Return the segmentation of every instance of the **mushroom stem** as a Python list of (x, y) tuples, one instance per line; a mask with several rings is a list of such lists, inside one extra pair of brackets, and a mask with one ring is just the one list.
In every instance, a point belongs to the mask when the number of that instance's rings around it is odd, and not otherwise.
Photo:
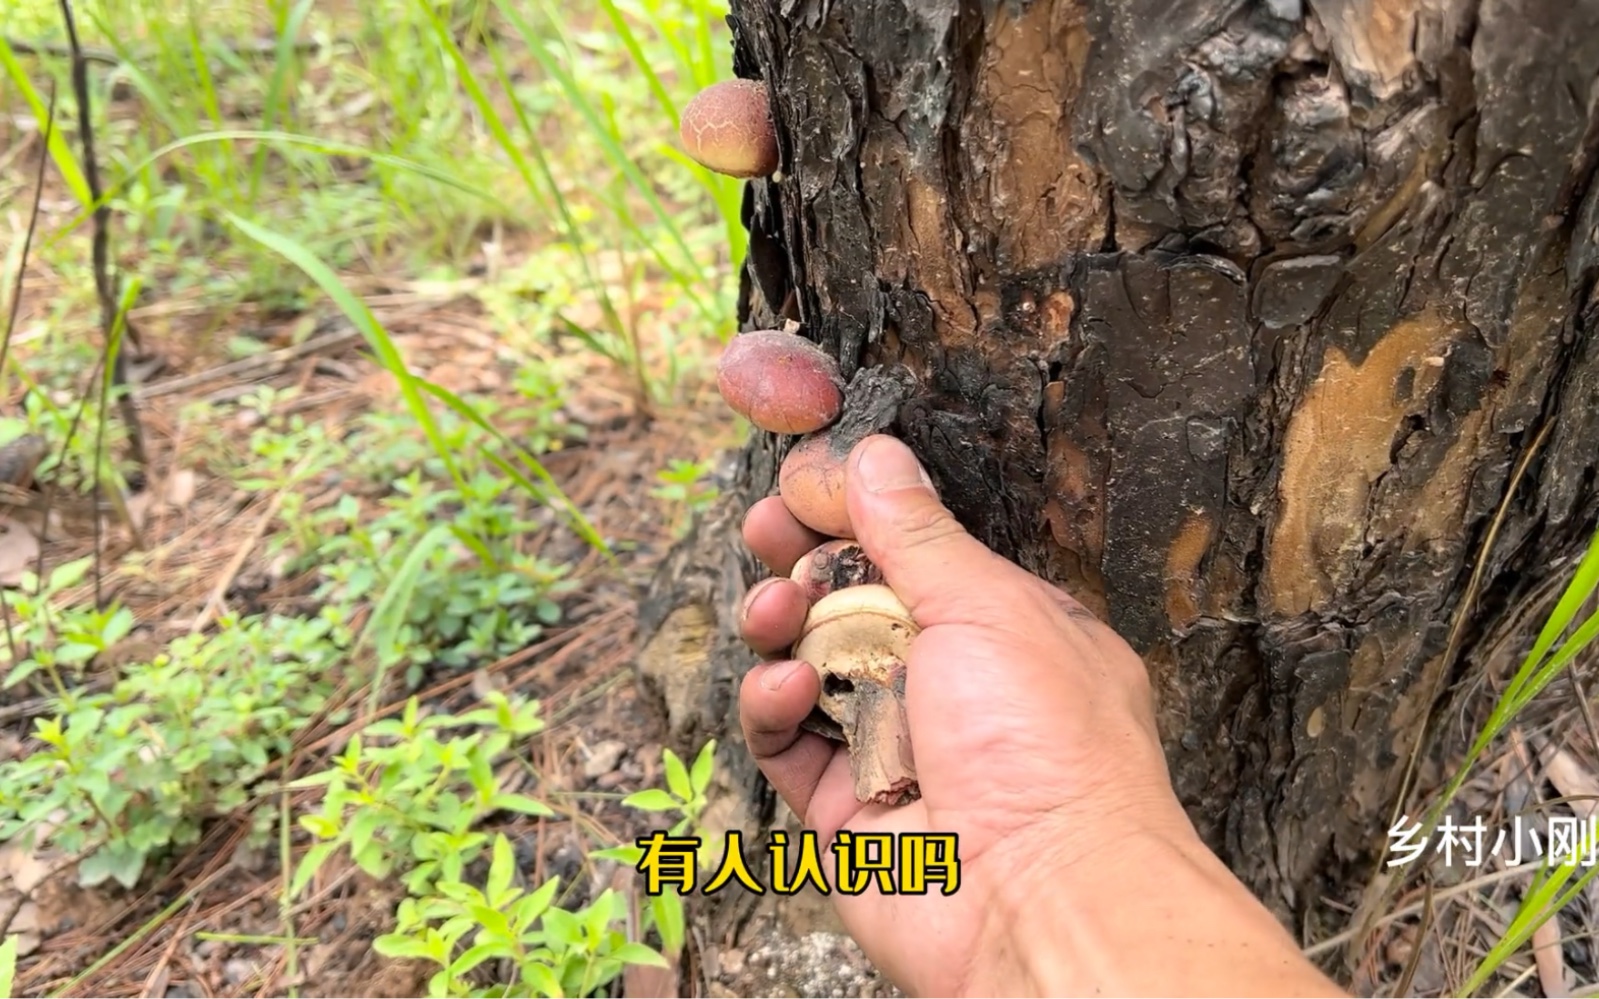
[(857, 801), (894, 806), (916, 800), (919, 792), (904, 699), (905, 670), (903, 664), (898, 664), (891, 686), (863, 685), (850, 697), (841, 699), (841, 725), (850, 746), (851, 767)]
[(818, 672), (821, 688), (816, 708), (805, 721), (804, 728), (847, 744), (856, 796), (859, 801), (897, 806), (919, 797), (907, 715), (904, 704), (907, 663), (910, 647), (919, 630), (905, 607), (889, 587), (881, 584), (862, 584), (831, 591), (813, 603), (793, 652), (795, 658), (808, 663)]

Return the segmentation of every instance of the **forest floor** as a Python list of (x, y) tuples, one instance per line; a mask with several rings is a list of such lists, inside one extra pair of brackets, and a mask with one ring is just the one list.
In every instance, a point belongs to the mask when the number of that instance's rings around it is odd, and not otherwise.
[[(552, 427), (581, 428), (581, 436), (543, 454), (544, 466), (600, 533), (624, 553), (610, 567), (578, 535), (554, 525), (525, 540), (544, 559), (573, 566), (560, 620), (527, 647), (471, 670), (426, 668), (414, 687), (426, 710), (448, 715), (472, 708), (486, 689), (511, 690), (538, 701), (548, 724), (525, 747), (538, 796), (558, 811), (554, 817), (502, 816), (479, 827), (509, 836), (534, 885), (558, 875), (570, 889), (561, 904), (576, 911), (611, 886), (637, 904), (638, 879), (621, 864), (588, 858), (597, 847), (630, 842), (662, 825), (619, 799), (663, 783), (659, 717), (633, 684), (635, 597), (686, 523), (684, 503), (661, 495), (655, 472), (675, 460), (712, 461), (742, 441), (713, 398), (651, 415), (640, 413), (625, 378), (600, 361), (536, 427), (502, 421), (506, 433), (550, 433)], [(214, 996), (240, 995), (413, 996), (426, 994), (431, 968), (422, 962), (386, 960), (371, 949), (372, 939), (390, 930), (403, 890), (344, 859), (324, 865), (289, 919), (301, 945), (290, 955), (280, 897), (284, 872), (275, 844), (252, 835), (251, 814), (243, 810), (205, 822), (199, 841), (174, 853), (130, 891), (112, 882), (80, 888), (59, 851), (0, 850), (0, 874), (29, 901), (10, 929), (24, 934), (26, 958), (17, 994)], [(295, 329), (316, 329), (300, 342), (327, 346), (234, 372), (192, 348), (198, 339), (181, 317), (145, 324), (147, 357), (161, 359), (161, 373), (140, 386), (150, 481), (130, 502), (140, 532), (139, 570), (106, 572), (104, 588), (143, 624), (94, 666), (97, 671), (183, 636), (219, 601), (228, 614), (302, 616), (318, 607), (316, 567), (295, 571), (270, 541), (285, 485), (240, 488), (238, 471), (214, 456), (250, 454), (256, 430), (294, 417), (335, 437), (368, 416), (392, 417), (390, 447), (424, 444), (398, 408), (391, 376), (372, 362), (337, 314), (252, 326), (251, 334), (276, 353), (293, 350)], [(518, 358), (508, 357), (470, 299), (394, 286), (365, 293), (417, 375), (506, 413), (528, 401), (517, 388)], [(746, 995), (875, 994), (859, 952), (837, 935), (803, 938), (777, 926), (792, 945), (694, 951), (716, 954), (718, 993)], [(324, 721), (295, 732), (294, 773), (309, 773), (345, 751), (356, 725)], [(347, 466), (331, 457), (299, 479), (293, 501), (307, 511), (326, 508), (353, 494)], [(51, 531), (43, 552), (48, 567), (92, 554), (96, 543), (90, 524), (70, 521)], [(9, 753), (22, 751), (23, 722), (44, 703), (11, 698), (6, 706)], [(108, 563), (133, 555), (131, 533), (107, 518), (99, 544)], [(408, 690), (395, 688), (368, 719), (401, 712)], [(659, 983), (630, 982), (629, 994), (658, 994)], [(247, 390), (272, 405), (240, 404)]]
[[(708, 773), (663, 749), (660, 720), (635, 683), (636, 599), (662, 558), (717, 494), (746, 431), (715, 395), (713, 360), (734, 327), (741, 184), (698, 171), (673, 153), (672, 108), (729, 70), (723, 5), (700, 0), (641, 0), (572, 13), (545, 4), (398, 0), (190, 4), (135, 0), (80, 3), (100, 185), (107, 193), (113, 336), (107, 337), (93, 259), (86, 163), (58, 3), (15, 0), (0, 54), (0, 440), (0, 920), (4, 996), (456, 996), (520, 978), (549, 994), (886, 995), (890, 990), (817, 906), (763, 907), (737, 943), (699, 938), (695, 919), (645, 895), (627, 849), (655, 829), (696, 829)], [(1573, 881), (1575, 903), (1522, 939), (1532, 873), (1496, 855), (1476, 870), (1416, 864), (1393, 886), (1374, 938), (1345, 956), (1342, 937), (1307, 942), (1317, 957), (1340, 957), (1359, 991), (1451, 992), (1494, 947), (1509, 947), (1489, 988), (1509, 994), (1578, 994), (1594, 977), (1592, 884)], [(1496, 827), (1530, 809), (1577, 817), (1599, 787), (1593, 740), (1550, 737), (1593, 730), (1582, 700), (1556, 684), (1546, 706), (1484, 753), (1458, 804)], [(466, 948), (442, 915), (471, 889), (489, 897), (461, 924), (502, 949), (443, 978), (434, 951)], [(137, 408), (132, 425), (98, 378), (114, 340)], [(538, 929), (497, 937), (528, 898), (549, 905)]]

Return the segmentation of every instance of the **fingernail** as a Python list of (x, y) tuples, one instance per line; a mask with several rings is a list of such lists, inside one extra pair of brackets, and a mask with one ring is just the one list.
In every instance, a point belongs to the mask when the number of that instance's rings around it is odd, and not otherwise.
[(779, 581), (777, 576), (759, 582), (746, 593), (740, 611), (740, 622), (746, 621), (755, 601), (764, 590)]
[(761, 687), (771, 692), (776, 692), (802, 668), (811, 668), (805, 664), (793, 661), (784, 661), (769, 664), (761, 667), (762, 671), (759, 681)]
[(908, 447), (896, 439), (884, 436), (871, 438), (863, 449), (857, 464), (857, 473), (868, 492), (879, 493), (917, 487), (933, 494), (934, 487), (930, 477)]

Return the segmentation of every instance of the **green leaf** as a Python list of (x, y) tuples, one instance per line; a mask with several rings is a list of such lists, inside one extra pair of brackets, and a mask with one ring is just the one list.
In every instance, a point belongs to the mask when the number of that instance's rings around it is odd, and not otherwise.
[(464, 953), (449, 967), (449, 974), (458, 977), (464, 975), (486, 961), (497, 958), (512, 956), (511, 948), (503, 943), (497, 941), (475, 945)]
[(368, 843), (365, 848), (359, 851), (352, 851), (352, 859), (367, 875), (380, 880), (386, 878), (392, 869), (393, 859), (384, 845), (379, 841), (373, 840)]
[(0, 999), (12, 999), (14, 977), (16, 968), (18, 944), (20, 934), (7, 934), (4, 944), (0, 944)]
[(565, 995), (559, 980), (549, 966), (541, 962), (534, 961), (523, 964), (520, 969), (523, 981), (537, 990), (538, 994), (549, 999), (564, 999)]
[(617, 917), (620, 906), (620, 897), (613, 889), (606, 889), (584, 912), (583, 929), (585, 938), (591, 948), (596, 947), (613, 919)]
[(337, 841), (323, 841), (315, 844), (309, 848), (297, 866), (291, 880), (289, 891), (290, 901), (296, 898), (321, 866), (339, 845)]
[(703, 746), (694, 763), (691, 774), (692, 797), (697, 797), (705, 792), (708, 787), (714, 768), (714, 757), (717, 741), (713, 738)]
[(668, 787), (677, 798), (686, 801), (693, 799), (693, 789), (689, 774), (682, 760), (668, 747), (663, 752), (663, 761)]
[(667, 968), (671, 966), (665, 957), (656, 951), (643, 944), (635, 942), (627, 942), (610, 953), (610, 957), (623, 963), (630, 964)]
[(623, 804), (630, 807), (653, 812), (668, 811), (676, 809), (681, 803), (675, 799), (664, 790), (652, 788), (640, 791), (630, 795), (623, 800)]
[(426, 958), (429, 954), (429, 947), (424, 941), (402, 933), (388, 933), (380, 936), (373, 940), (373, 948), (382, 956), (390, 958)]
[(553, 877), (536, 890), (520, 899), (511, 907), (509, 915), (514, 924), (515, 931), (518, 936), (523, 935), (548, 909), (560, 884), (560, 877)]
[(342, 778), (346, 775), (341, 770), (328, 770), (291, 781), (287, 786), (292, 789), (298, 789), (326, 785)]
[(536, 817), (549, 817), (557, 814), (550, 807), (530, 797), (521, 794), (501, 793), (493, 796), (488, 802), (490, 809), (503, 810)]
[(551, 940), (567, 948), (581, 943), (583, 938), (582, 924), (576, 915), (559, 908), (551, 908), (544, 913), (542, 926)]
[(510, 887), (515, 871), (514, 851), (508, 838), (502, 834), (496, 836), (492, 849), (492, 859), (486, 886), (486, 896), (491, 905), (499, 905)]
[(47, 589), (53, 593), (77, 585), (83, 579), (94, 562), (93, 556), (89, 556), (63, 563), (50, 573)]
[(384, 814), (374, 809), (362, 809), (355, 814), (348, 823), (349, 845), (353, 855), (364, 854), (372, 840), (374, 835), (383, 822)]
[(593, 859), (612, 860), (620, 862), (630, 867), (637, 867), (644, 854), (644, 850), (636, 846), (628, 845), (619, 845), (619, 846), (593, 851), (588, 855)]
[(685, 941), (685, 914), (681, 896), (676, 892), (666, 891), (650, 899), (650, 909), (656, 927), (661, 936), (665, 952), (675, 955), (680, 953)]
[(136, 886), (143, 871), (147, 857), (147, 851), (135, 847), (126, 839), (109, 842), (79, 863), (78, 874), (79, 884), (83, 887), (96, 887), (109, 878), (113, 878), (126, 889), (131, 890)]
[(509, 921), (504, 913), (488, 905), (470, 905), (468, 909), (469, 914), (481, 925), (486, 932), (501, 939), (508, 940), (513, 936)]

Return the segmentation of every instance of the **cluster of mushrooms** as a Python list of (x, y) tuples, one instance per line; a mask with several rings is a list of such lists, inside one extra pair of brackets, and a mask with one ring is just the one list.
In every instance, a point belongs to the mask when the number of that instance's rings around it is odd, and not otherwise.
[[(846, 399), (839, 364), (810, 339), (786, 329), (749, 331), (735, 335), (719, 362), (718, 388), (727, 405), (763, 432), (799, 437), (780, 465), (778, 489), (785, 506), (800, 523), (831, 539), (799, 560), (790, 576), (804, 588), (811, 606), (791, 656), (818, 670), (821, 695), (805, 727), (848, 746), (857, 800), (895, 806), (919, 797), (904, 706), (905, 671), (909, 647), (918, 626), (854, 538), (845, 504), (845, 464), (855, 440), (834, 432)], [(779, 152), (765, 84), (737, 78), (707, 87), (683, 109), (680, 133), (685, 152), (707, 169), (742, 179), (771, 177), (779, 168)]]

